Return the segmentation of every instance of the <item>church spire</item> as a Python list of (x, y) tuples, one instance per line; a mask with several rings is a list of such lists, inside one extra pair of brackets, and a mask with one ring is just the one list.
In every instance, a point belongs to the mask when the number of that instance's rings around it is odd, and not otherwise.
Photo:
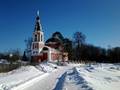
[(35, 31), (42, 31), (42, 27), (40, 22), (39, 11), (38, 9), (37, 14), (35, 26)]

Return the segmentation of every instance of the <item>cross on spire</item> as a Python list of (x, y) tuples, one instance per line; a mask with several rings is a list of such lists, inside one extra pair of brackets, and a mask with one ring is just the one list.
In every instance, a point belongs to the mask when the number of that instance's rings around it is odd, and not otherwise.
[(37, 16), (39, 16), (39, 9), (37, 12)]

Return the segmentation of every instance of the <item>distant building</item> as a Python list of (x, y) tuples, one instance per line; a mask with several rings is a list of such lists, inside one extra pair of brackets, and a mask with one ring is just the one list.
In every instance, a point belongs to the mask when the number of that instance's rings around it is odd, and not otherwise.
[(32, 62), (38, 62), (47, 61), (45, 60), (50, 61), (67, 61), (68, 59), (68, 53), (65, 53), (63, 49), (63, 47), (59, 39), (56, 38), (52, 39), (48, 39), (45, 44), (44, 39), (44, 31), (43, 33), (41, 23), (40, 21), (39, 12), (37, 12), (37, 15), (35, 24), (35, 28), (33, 34), (32, 38), (33, 37), (31, 48), (31, 58)]

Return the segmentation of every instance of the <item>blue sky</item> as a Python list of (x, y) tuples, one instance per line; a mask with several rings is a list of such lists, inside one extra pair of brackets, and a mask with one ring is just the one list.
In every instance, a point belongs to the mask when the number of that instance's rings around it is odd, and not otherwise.
[(87, 38), (86, 37), (86, 42), (97, 46), (103, 47), (107, 48), (109, 44), (112, 47), (120, 46), (120, 36), (119, 38), (120, 32), (120, 1), (118, 0), (0, 0), (0, 47), (0, 51), (6, 51), (10, 49), (14, 49), (18, 48), (22, 50), (24, 50), (25, 46), (24, 40), (29, 37), (32, 36), (32, 33), (34, 29), (35, 19), (37, 10), (41, 11), (40, 12), (41, 23), (43, 28), (43, 30), (45, 33), (45, 40), (47, 40), (50, 36), (51, 38), (52, 33), (56, 31), (60, 31), (64, 36), (69, 38), (72, 39), (73, 33), (77, 31), (79, 31), (85, 34)]

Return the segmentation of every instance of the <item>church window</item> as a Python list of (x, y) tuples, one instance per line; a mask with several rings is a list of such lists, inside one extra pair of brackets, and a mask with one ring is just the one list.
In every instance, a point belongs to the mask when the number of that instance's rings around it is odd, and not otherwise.
[(35, 35), (34, 41), (37, 41), (37, 35)]
[(35, 54), (35, 51), (32, 53)]
[(43, 41), (42, 38), (43, 38), (41, 34), (41, 41)]

